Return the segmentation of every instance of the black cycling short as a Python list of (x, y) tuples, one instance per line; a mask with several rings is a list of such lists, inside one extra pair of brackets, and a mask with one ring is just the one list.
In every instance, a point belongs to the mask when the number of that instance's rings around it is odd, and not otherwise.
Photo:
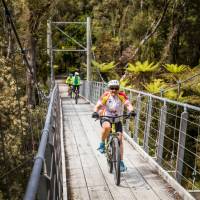
[(77, 85), (73, 85), (73, 90), (75, 93), (75, 90), (78, 90), (79, 93), (79, 87), (81, 86)]
[[(116, 132), (121, 132), (121, 134), (123, 130), (121, 121), (116, 123), (115, 124)], [(111, 124), (108, 118), (101, 118), (100, 121), (101, 127), (103, 123), (107, 121), (108, 122)]]

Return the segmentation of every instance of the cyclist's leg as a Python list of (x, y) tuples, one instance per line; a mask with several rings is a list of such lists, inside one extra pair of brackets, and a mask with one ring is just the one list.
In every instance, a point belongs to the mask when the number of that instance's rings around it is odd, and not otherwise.
[(79, 93), (79, 87), (80, 86), (76, 85), (77, 96)]
[(74, 97), (75, 89), (75, 85), (72, 85), (72, 97)]
[(111, 129), (111, 125), (110, 122), (105, 120), (106, 119), (102, 119), (101, 118), (100, 123), (102, 127), (101, 136), (101, 140), (98, 150), (102, 153), (106, 152), (105, 151), (105, 141), (107, 138), (108, 134), (109, 134)]
[(102, 142), (105, 142), (106, 138), (107, 138), (109, 133), (110, 133), (111, 129), (111, 125), (109, 121), (105, 119), (101, 119), (100, 121), (102, 128), (101, 134), (101, 138)]
[(72, 96), (72, 85), (70, 83), (69, 88), (69, 94), (71, 98)]
[(68, 88), (68, 95), (70, 95), (70, 84), (67, 84)]

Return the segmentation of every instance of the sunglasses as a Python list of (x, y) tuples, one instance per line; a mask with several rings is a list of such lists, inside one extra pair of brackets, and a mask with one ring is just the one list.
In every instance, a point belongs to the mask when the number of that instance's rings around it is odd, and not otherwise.
[(108, 89), (113, 90), (119, 90), (119, 87), (111, 87)]

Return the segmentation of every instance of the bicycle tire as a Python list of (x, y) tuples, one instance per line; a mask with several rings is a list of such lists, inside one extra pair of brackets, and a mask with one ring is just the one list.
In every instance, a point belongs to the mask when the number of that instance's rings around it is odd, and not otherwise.
[(113, 162), (114, 178), (115, 184), (118, 185), (120, 184), (120, 178), (121, 174), (120, 171), (120, 150), (119, 141), (117, 137), (114, 137), (112, 141), (112, 150)]
[(79, 103), (78, 102), (78, 95), (76, 91), (75, 96), (75, 104)]
[(106, 157), (107, 157), (108, 171), (110, 173), (112, 173), (113, 169), (112, 154), (112, 142), (108, 140), (109, 143), (107, 148), (106, 151), (106, 155), (107, 153)]

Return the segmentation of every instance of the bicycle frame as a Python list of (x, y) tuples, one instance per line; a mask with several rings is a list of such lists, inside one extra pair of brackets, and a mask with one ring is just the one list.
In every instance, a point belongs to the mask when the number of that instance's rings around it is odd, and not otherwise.
[(112, 117), (108, 116), (102, 116), (102, 118), (105, 117), (111, 118), (111, 120), (109, 120), (111, 124), (111, 130), (106, 140), (106, 144), (105, 146), (107, 161), (109, 169), (109, 171), (111, 174), (114, 168), (114, 176), (115, 184), (118, 185), (120, 184), (120, 159), (121, 161), (120, 156), (120, 139), (118, 138), (118, 134), (116, 130), (116, 121), (115, 123), (114, 119), (117, 118), (124, 116), (128, 118), (130, 116), (126, 115), (123, 115), (121, 116)]
[(75, 92), (74, 90), (75, 98), (75, 102), (77, 105), (78, 101), (79, 92), (77, 87), (75, 87)]

